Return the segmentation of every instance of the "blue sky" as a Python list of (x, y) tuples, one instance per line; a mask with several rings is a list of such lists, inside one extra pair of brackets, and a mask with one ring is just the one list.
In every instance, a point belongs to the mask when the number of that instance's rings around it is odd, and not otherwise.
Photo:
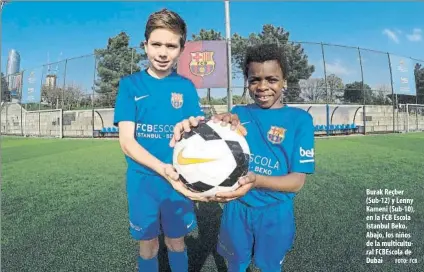
[[(152, 12), (164, 7), (177, 11), (187, 21), (189, 36), (203, 28), (217, 30), (225, 35), (224, 2), (187, 2), (12, 2), (4, 7), (2, 15), (2, 31), (1, 66), (4, 71), (9, 50), (13, 48), (19, 51), (21, 56), (21, 69), (31, 69), (46, 63), (49, 55), (49, 62), (91, 54), (95, 48), (104, 48), (109, 37), (117, 35), (121, 31), (126, 31), (131, 37), (131, 46), (138, 46), (144, 37), (144, 28), (148, 15)], [(243, 35), (260, 31), (263, 25), (268, 23), (284, 27), (290, 34), (290, 40), (298, 41), (320, 42), (366, 48), (424, 60), (424, 18), (422, 14), (424, 2), (264, 2), (230, 2), (231, 32)], [(325, 51), (328, 73), (333, 72), (342, 78), (345, 84), (361, 78), (357, 50), (325, 46)], [(371, 85), (390, 84), (387, 55), (366, 51), (362, 51), (365, 82)], [(68, 61), (67, 74), (75, 81), (82, 81), (86, 84), (92, 80), (94, 62), (91, 56)], [(309, 57), (310, 63), (316, 65), (316, 71), (312, 77), (323, 77), (321, 47), (305, 43), (304, 48)], [(58, 68), (60, 74), (63, 70), (63, 62)], [(234, 85), (241, 85), (241, 80), (235, 80)]]

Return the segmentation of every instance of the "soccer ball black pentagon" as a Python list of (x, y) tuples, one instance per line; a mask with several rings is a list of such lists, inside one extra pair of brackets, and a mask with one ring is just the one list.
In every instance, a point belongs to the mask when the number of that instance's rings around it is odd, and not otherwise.
[(218, 122), (209, 121), (207, 122), (201, 122), (198, 126), (193, 128), (189, 133), (185, 132), (181, 140), (176, 143), (173, 154), (173, 164), (180, 177), (181, 181), (191, 190), (203, 196), (212, 196), (219, 192), (228, 192), (237, 189), (239, 186), (237, 182), (240, 177), (247, 174), (249, 167), (250, 150), (245, 137), (235, 130), (231, 130), (229, 125), (223, 126)]

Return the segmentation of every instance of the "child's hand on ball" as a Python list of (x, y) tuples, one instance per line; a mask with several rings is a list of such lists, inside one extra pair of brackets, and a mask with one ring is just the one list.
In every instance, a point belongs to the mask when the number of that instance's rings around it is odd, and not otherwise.
[(174, 147), (176, 143), (180, 140), (183, 133), (184, 132), (190, 132), (192, 127), (194, 127), (198, 126), (199, 122), (205, 119), (205, 117), (204, 116), (200, 116), (194, 117), (193, 116), (188, 119), (185, 119), (174, 126), (173, 136), (171, 139), (170, 143), (170, 147)]
[(164, 171), (165, 177), (170, 183), (174, 189), (188, 198), (194, 201), (198, 201), (207, 202), (210, 200), (206, 198), (201, 196), (191, 191), (183, 184), (179, 178), (179, 174), (176, 172), (174, 167), (170, 164), (166, 164), (164, 168)]
[(173, 166), (174, 165), (169, 164), (165, 164), (164, 169), (164, 175), (166, 179), (175, 181), (179, 180), (179, 174), (178, 174)]
[[(174, 128), (173, 135), (170, 142), (170, 147), (175, 147), (176, 142), (180, 141), (183, 132), (190, 132), (192, 127), (198, 126), (199, 122), (205, 120), (205, 116), (201, 116), (193, 117), (193, 116), (188, 119), (184, 119), (184, 120), (176, 124)], [(217, 114), (212, 117), (213, 122), (221, 122), (221, 126), (225, 126), (230, 123), (232, 130), (236, 130), (244, 136), (248, 135), (247, 134), (247, 130), (240, 123), (238, 115), (229, 113), (225, 113), (221, 114)]]
[(250, 190), (254, 187), (255, 187), (256, 179), (256, 174), (252, 172), (248, 172), (247, 175), (239, 178), (238, 182), (240, 186), (234, 191), (230, 192), (221, 192), (217, 193), (213, 199), (211, 199), (211, 200), (219, 202), (227, 202), (233, 200), (234, 200), (243, 196)]
[(238, 115), (227, 112), (228, 113), (217, 114), (213, 116), (212, 115), (212, 119), (215, 123), (220, 121), (222, 126), (225, 126), (230, 123), (232, 131), (237, 129), (243, 136), (245, 136), (247, 135), (247, 131), (244, 126), (240, 124), (240, 121)]

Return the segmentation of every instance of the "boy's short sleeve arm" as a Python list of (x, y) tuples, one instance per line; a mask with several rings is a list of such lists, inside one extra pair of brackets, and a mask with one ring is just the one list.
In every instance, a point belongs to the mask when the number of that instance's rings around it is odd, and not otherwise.
[(197, 90), (194, 85), (191, 81), (189, 81), (187, 93), (187, 100), (186, 102), (187, 104), (185, 108), (185, 118), (189, 118), (191, 116), (195, 116), (193, 117), (200, 116), (204, 116), (204, 112), (201, 106), (200, 99)]
[(315, 171), (315, 163), (314, 140), (314, 129), (312, 116), (308, 113), (300, 118), (294, 141), (293, 157), (292, 162), (292, 167), (291, 172), (295, 172), (309, 174), (313, 174)]
[(131, 87), (128, 82), (125, 78), (120, 80), (117, 94), (115, 103), (114, 116), (114, 125), (117, 126), (120, 121), (130, 121), (135, 122), (136, 116), (136, 106), (134, 98), (134, 95), (132, 95)]
[(239, 111), (239, 106), (235, 105), (231, 108), (230, 113), (233, 114), (234, 114), (238, 115)]

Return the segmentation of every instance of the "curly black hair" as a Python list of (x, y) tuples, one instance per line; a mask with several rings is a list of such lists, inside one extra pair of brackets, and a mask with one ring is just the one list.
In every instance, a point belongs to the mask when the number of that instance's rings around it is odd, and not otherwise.
[(270, 61), (274, 60), (278, 62), (280, 66), (283, 73), (283, 79), (287, 79), (288, 67), (288, 61), (286, 56), (285, 51), (282, 47), (272, 43), (260, 44), (253, 46), (247, 48), (246, 54), (244, 60), (244, 64), (243, 69), (244, 75), (247, 79), (249, 65), (251, 62), (255, 62), (262, 63), (266, 61)]

